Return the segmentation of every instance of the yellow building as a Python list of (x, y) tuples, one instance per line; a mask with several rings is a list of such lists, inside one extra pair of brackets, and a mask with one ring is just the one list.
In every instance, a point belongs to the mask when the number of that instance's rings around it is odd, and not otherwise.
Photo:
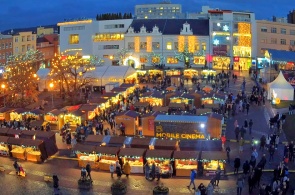
[(36, 34), (30, 31), (26, 32), (20, 32), (16, 34), (13, 35), (13, 55), (24, 54), (29, 50), (31, 49), (34, 50), (36, 49)]

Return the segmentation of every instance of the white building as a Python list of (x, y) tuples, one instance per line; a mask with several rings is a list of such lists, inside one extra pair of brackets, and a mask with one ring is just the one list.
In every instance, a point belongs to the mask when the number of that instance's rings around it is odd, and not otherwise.
[(156, 4), (148, 4), (136, 5), (135, 8), (135, 17), (138, 19), (172, 19), (184, 17), (184, 14), (182, 14), (182, 8), (181, 4), (171, 4), (171, 3), (167, 1), (165, 2), (164, 2)]

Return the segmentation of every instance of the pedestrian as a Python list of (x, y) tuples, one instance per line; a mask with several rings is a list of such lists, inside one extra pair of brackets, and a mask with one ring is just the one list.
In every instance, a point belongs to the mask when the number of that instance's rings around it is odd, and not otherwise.
[(81, 172), (81, 180), (84, 180), (82, 181), (86, 180), (86, 174), (87, 172), (85, 168), (86, 167), (82, 167)]
[(239, 141), (239, 153), (242, 153), (243, 151), (244, 141), (245, 140), (241, 137)]
[(236, 181), (237, 191), (237, 195), (241, 195), (242, 194), (242, 190), (244, 186), (244, 181), (242, 177), (243, 176), (239, 176), (237, 182)]
[(266, 149), (269, 150), (271, 140), (271, 136), (269, 134), (266, 138)]
[(213, 195), (214, 189), (214, 185), (213, 187), (212, 181), (210, 181), (207, 187), (207, 195)]
[(254, 171), (255, 185), (256, 183), (258, 188), (260, 186), (260, 182), (262, 175), (262, 171), (261, 167), (257, 166)]
[(155, 175), (157, 179), (156, 181), (159, 181), (161, 176), (161, 168), (159, 164), (157, 164), (155, 168)]
[(243, 171), (244, 177), (246, 177), (250, 170), (250, 165), (248, 161), (249, 160), (246, 160), (243, 165)]
[(202, 184), (204, 183), (200, 183), (199, 187), (198, 185), (198, 189), (199, 191), (200, 189), (201, 195), (206, 195), (206, 187)]
[(147, 161), (144, 166), (145, 176), (146, 179), (149, 179), (150, 177), (150, 167), (148, 161)]
[(219, 165), (216, 172), (214, 183), (215, 181), (214, 185), (217, 186), (219, 185), (219, 181), (221, 176), (221, 169)]
[(231, 150), (229, 146), (227, 146), (226, 148), (227, 156), (227, 160), (229, 164), (230, 162), (230, 152)]
[[(248, 120), (246, 119), (245, 118), (244, 125), (245, 130), (249, 129), (248, 128)], [(250, 134), (251, 134), (251, 133), (250, 132)]]
[(58, 175), (53, 175), (52, 180), (53, 178), (53, 187), (56, 189), (60, 188), (59, 187), (59, 182), (58, 184), (59, 180), (57, 176)]
[(259, 195), (266, 195), (266, 185), (264, 184), (262, 184), (259, 189)]
[(187, 186), (190, 190), (190, 186), (193, 185), (193, 188), (191, 189), (195, 190), (196, 189), (195, 186), (195, 180), (197, 173), (195, 170), (191, 170), (190, 177), (190, 184)]
[(129, 161), (127, 160), (123, 166), (123, 171), (127, 178), (129, 177), (131, 171), (131, 167)]
[(15, 160), (13, 165), (14, 169), (15, 167), (16, 175), (20, 175), (20, 168), (16, 160)]
[(86, 166), (87, 175), (86, 178), (89, 177), (92, 183), (91, 172), (91, 167), (89, 161)]
[(156, 173), (156, 165), (154, 161), (152, 164), (151, 170), (151, 174), (153, 181), (155, 179)]
[(249, 193), (250, 194), (251, 194), (256, 182), (255, 180), (254, 173), (253, 173), (249, 175), (248, 179)]
[(251, 136), (253, 123), (252, 119), (250, 119), (249, 124), (249, 133)]
[(222, 144), (222, 150), (224, 151), (225, 150), (225, 146), (226, 138), (224, 134), (223, 134), (221, 138)]
[(260, 151), (262, 149), (263, 152), (266, 144), (266, 139), (265, 135), (262, 135), (261, 139), (260, 137)]
[(270, 154), (269, 158), (269, 162), (271, 162), (273, 160), (273, 156), (275, 151), (274, 145), (271, 145), (269, 149), (269, 156)]
[(112, 178), (113, 178), (114, 170), (115, 172), (115, 167), (113, 163), (111, 163), (109, 169), (110, 169), (111, 177)]
[[(119, 163), (116, 163), (116, 173), (118, 178), (121, 178), (122, 174), (122, 172), (121, 167)], [(117, 162), (118, 162), (118, 161), (117, 160)]]
[(173, 176), (173, 170), (174, 172), (172, 164), (170, 162), (169, 165), (169, 177), (172, 178)]
[(240, 129), (238, 124), (235, 128), (235, 134), (237, 142), (239, 141), (239, 137)]
[(121, 135), (124, 136), (125, 136), (125, 125), (122, 121), (120, 125)]
[(239, 157), (236, 157), (234, 161), (234, 175), (235, 173), (238, 174), (239, 169), (241, 162), (241, 161)]
[(259, 163), (258, 162), (258, 166), (262, 168), (263, 170), (265, 166), (267, 161), (266, 158), (266, 154), (263, 154), (263, 155)]
[(279, 148), (278, 147), (279, 141), (279, 135), (276, 135), (275, 140), (275, 149)]
[(290, 162), (293, 162), (293, 159), (294, 155), (293, 157), (294, 151), (294, 145), (292, 140), (289, 144), (289, 158)]
[(247, 102), (246, 107), (247, 114), (248, 116), (250, 106), (249, 102)]

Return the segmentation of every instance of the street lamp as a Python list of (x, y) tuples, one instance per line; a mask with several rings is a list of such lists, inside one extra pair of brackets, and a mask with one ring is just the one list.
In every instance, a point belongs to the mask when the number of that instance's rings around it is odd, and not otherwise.
[(54, 107), (53, 94), (53, 90), (54, 84), (52, 83), (50, 83), (49, 86), (52, 92), (52, 99), (51, 97), (52, 103), (52, 107)]
[(5, 91), (6, 85), (5, 84), (1, 84), (1, 88), (2, 88), (4, 94), (3, 99), (4, 97), (4, 108), (6, 106), (6, 102)]

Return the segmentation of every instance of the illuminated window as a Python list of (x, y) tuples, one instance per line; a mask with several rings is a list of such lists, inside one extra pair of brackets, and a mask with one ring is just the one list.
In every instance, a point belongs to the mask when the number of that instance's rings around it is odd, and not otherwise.
[(202, 50), (205, 51), (206, 49), (206, 43), (202, 43)]
[(174, 57), (168, 56), (166, 62), (168, 64), (178, 64), (178, 60)]
[(281, 45), (286, 45), (286, 39), (281, 39), (280, 43), (281, 41)]
[(195, 44), (195, 49), (196, 51), (200, 51), (200, 44), (198, 43)]
[(158, 42), (152, 42), (152, 48), (153, 50), (157, 50), (160, 49), (160, 43)]
[(152, 57), (152, 63), (157, 64), (161, 63), (160, 62), (160, 58), (158, 57)]
[(140, 49), (146, 49), (147, 47), (147, 42), (140, 42)]
[(148, 61), (147, 57), (145, 56), (140, 56), (140, 63), (147, 63)]
[(166, 45), (166, 49), (168, 50), (172, 50), (172, 42), (167, 42)]
[(77, 34), (73, 34), (69, 35), (69, 44), (79, 44), (79, 35)]

